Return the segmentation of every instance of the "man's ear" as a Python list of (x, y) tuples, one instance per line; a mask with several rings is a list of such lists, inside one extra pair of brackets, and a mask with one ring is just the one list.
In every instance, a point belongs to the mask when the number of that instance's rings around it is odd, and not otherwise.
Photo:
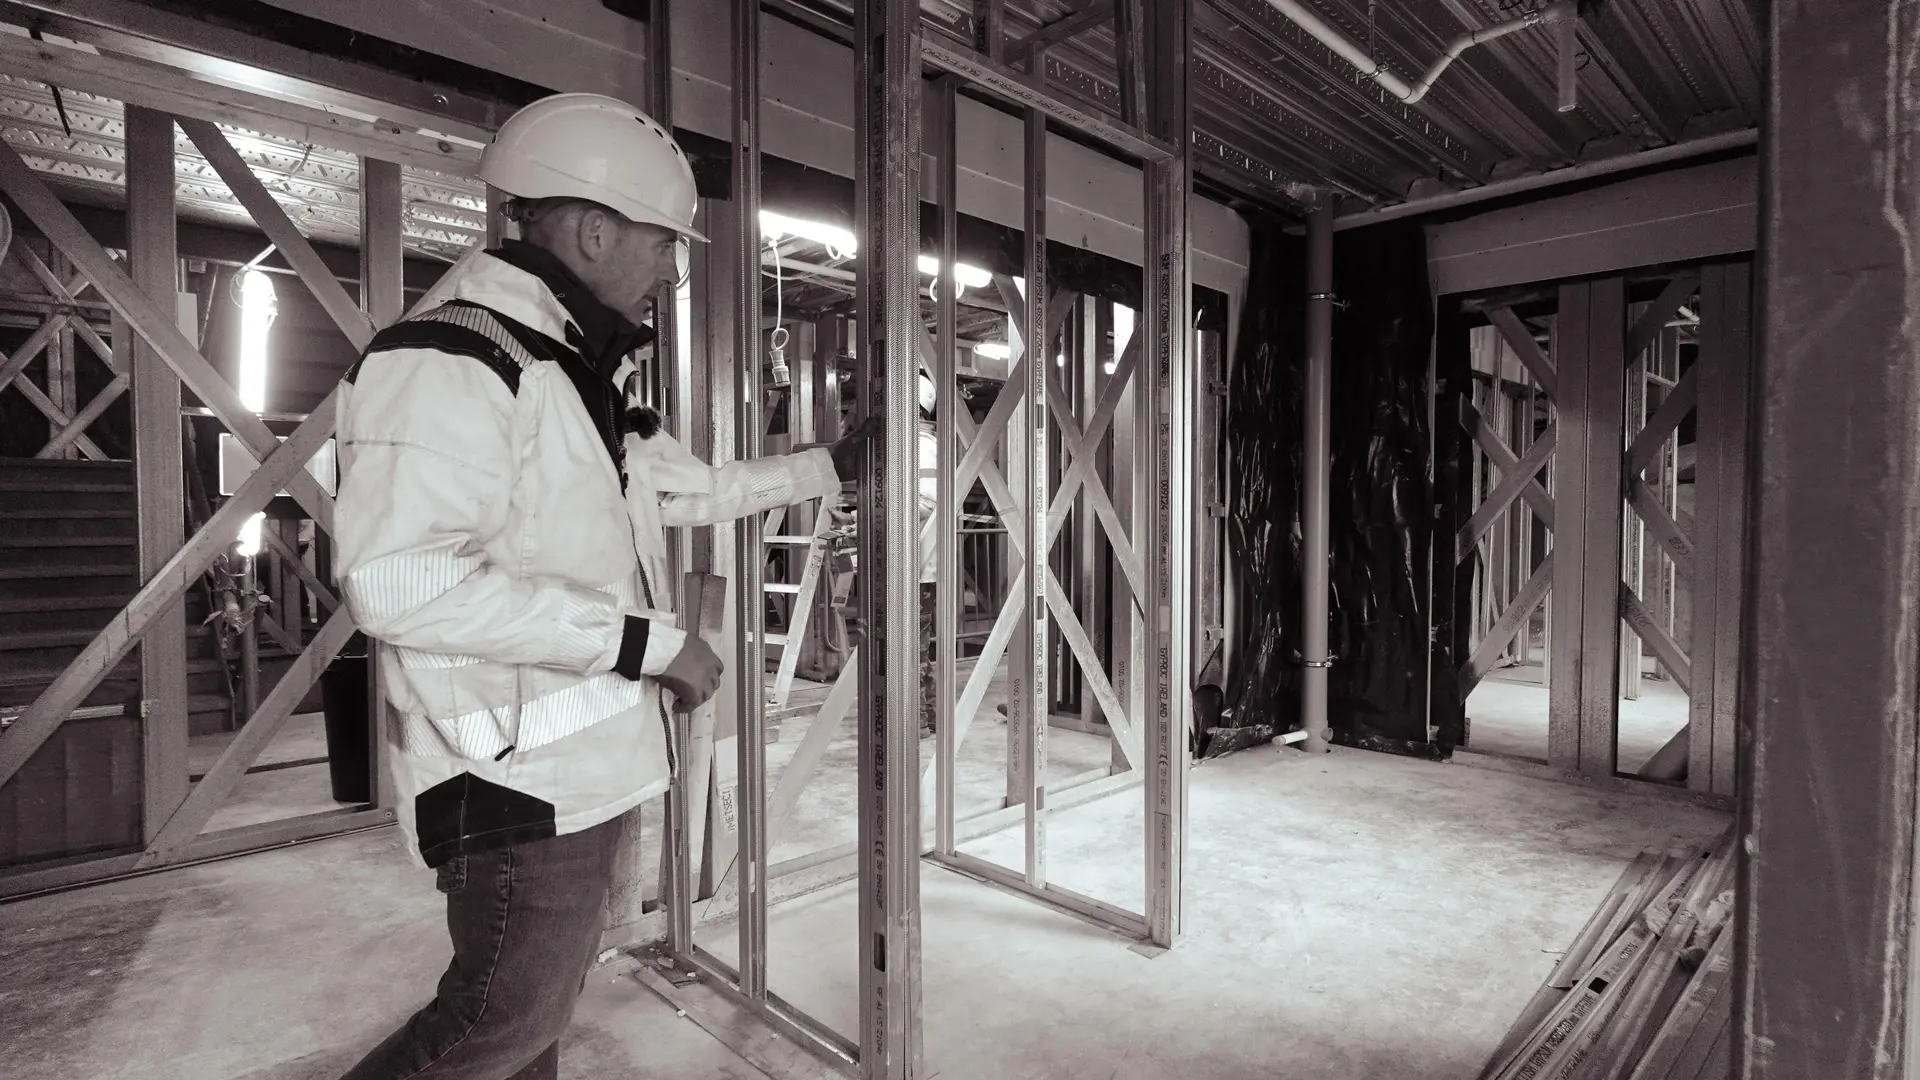
[(597, 261), (605, 256), (611, 245), (614, 233), (608, 211), (595, 206), (588, 206), (580, 213), (577, 226), (578, 232), (579, 250), (590, 260)]

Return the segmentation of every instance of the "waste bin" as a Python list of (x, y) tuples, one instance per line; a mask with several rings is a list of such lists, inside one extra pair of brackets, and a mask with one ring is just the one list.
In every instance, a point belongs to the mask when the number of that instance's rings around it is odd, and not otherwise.
[(363, 634), (355, 634), (322, 676), (322, 696), (329, 769), (333, 800), (344, 803), (363, 804), (372, 802), (371, 764), (374, 729), (371, 713), (369, 668), (370, 654), (369, 643)]

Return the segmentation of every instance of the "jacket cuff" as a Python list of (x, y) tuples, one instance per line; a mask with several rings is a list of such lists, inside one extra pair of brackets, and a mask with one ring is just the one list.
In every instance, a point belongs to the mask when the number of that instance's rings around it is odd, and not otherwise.
[(651, 624), (647, 618), (629, 615), (625, 617), (625, 622), (613, 670), (631, 682), (642, 678)]
[(853, 480), (842, 480), (830, 451), (823, 447), (815, 447), (797, 455), (801, 468), (795, 473), (796, 498), (800, 501), (815, 498), (830, 497), (841, 491), (843, 485), (852, 484)]

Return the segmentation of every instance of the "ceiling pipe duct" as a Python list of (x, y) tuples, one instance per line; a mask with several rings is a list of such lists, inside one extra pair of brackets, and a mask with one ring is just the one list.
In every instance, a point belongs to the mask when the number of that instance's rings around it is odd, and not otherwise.
[[(1326, 22), (1299, 0), (1264, 0), (1271, 7), (1342, 57), (1373, 81), (1406, 104), (1418, 104), (1444, 72), (1463, 53), (1474, 46), (1529, 28), (1575, 22), (1578, 17), (1578, 0), (1555, 0), (1509, 21), (1461, 34), (1451, 41), (1442, 57), (1412, 86), (1388, 70), (1358, 44)], [(1560, 111), (1571, 109), (1570, 78), (1573, 35), (1562, 33), (1562, 47)]]

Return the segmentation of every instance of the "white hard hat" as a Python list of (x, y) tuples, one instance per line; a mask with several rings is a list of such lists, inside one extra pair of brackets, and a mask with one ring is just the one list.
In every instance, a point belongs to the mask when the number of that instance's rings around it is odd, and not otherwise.
[(698, 199), (691, 164), (668, 132), (644, 113), (615, 98), (591, 93), (566, 93), (547, 97), (526, 106), (508, 118), (482, 156), (478, 173), (485, 182), (516, 198), (531, 199), (562, 197), (584, 199), (603, 205), (636, 222), (663, 226), (693, 240), (706, 241), (692, 226)]
[(937, 387), (926, 369), (921, 369), (918, 374), (918, 399), (919, 407), (922, 411), (930, 414), (935, 411), (937, 400)]

